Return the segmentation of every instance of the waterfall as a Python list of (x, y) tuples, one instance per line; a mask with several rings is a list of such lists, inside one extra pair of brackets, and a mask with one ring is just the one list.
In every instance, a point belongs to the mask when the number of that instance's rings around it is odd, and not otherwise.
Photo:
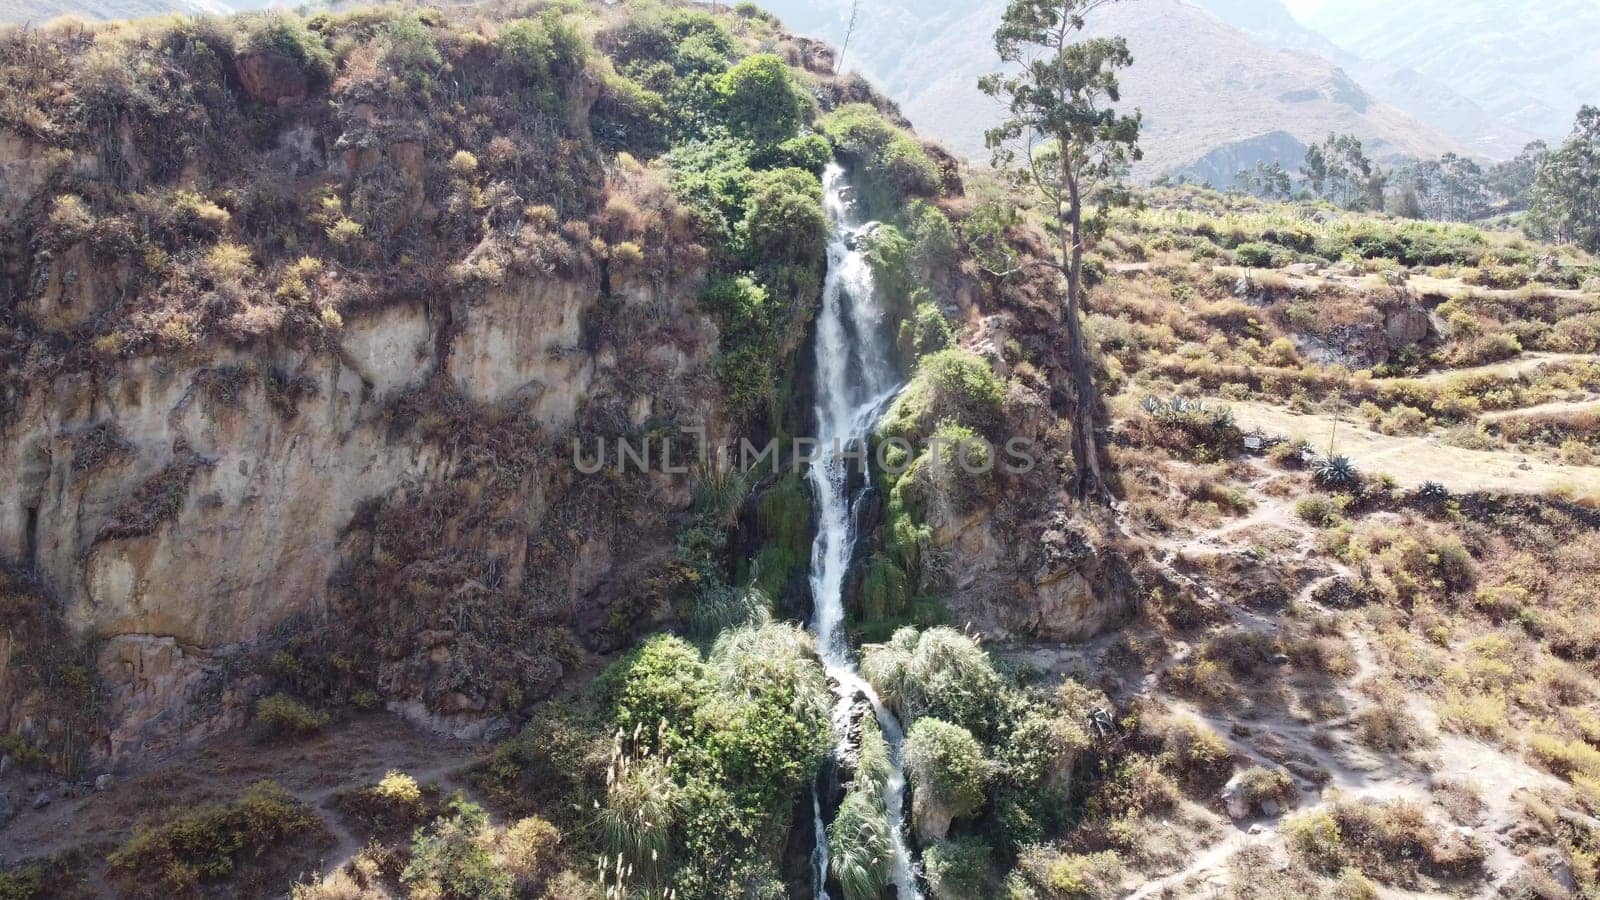
[[(856, 234), (864, 227), (854, 212), (850, 188), (839, 165), (829, 165), (823, 176), (824, 204), (832, 229), (822, 304), (816, 323), (814, 384), (818, 458), (807, 471), (816, 497), (818, 527), (812, 551), (810, 581), (814, 611), (811, 625), (821, 658), (837, 693), (833, 724), (842, 741), (855, 697), (867, 697), (889, 749), (893, 765), (886, 798), (893, 852), (891, 876), (900, 900), (921, 900), (904, 830), (905, 783), (899, 757), (903, 730), (858, 671), (844, 631), (843, 588), (855, 542), (855, 507), (861, 496), (851, 494), (852, 474), (864, 473), (867, 436), (881, 413), (899, 390), (900, 379), (882, 306), (876, 293), (870, 264), (854, 246)], [(815, 831), (819, 839), (813, 858), (816, 900), (827, 900), (828, 855), (821, 802), (814, 797)]]

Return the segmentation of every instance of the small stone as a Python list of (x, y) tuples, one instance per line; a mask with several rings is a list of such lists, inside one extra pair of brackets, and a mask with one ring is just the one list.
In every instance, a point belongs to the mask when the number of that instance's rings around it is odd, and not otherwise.
[(53, 802), (54, 798), (48, 791), (43, 791), (36, 795), (32, 803), (32, 809), (42, 809), (48, 806)]
[(1262, 834), (1265, 830), (1263, 824), (1259, 823), (1254, 823), (1248, 829), (1248, 833), (1252, 835), (1257, 835)]
[(94, 782), (94, 789), (98, 792), (103, 792), (109, 790), (114, 784), (114, 779), (113, 775), (109, 773), (98, 775)]

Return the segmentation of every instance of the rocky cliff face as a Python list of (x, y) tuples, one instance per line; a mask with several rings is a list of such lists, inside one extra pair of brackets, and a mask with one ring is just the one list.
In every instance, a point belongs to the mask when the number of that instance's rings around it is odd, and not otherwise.
[[(509, 528), (531, 533), (577, 480), (558, 438), (571, 434), (586, 403), (618, 400), (627, 428), (642, 426), (668, 398), (703, 422), (717, 419), (709, 396), (667, 398), (696, 378), (715, 337), (681, 293), (663, 299), (636, 289), (603, 301), (592, 282), (519, 280), (441, 313), (422, 304), (396, 306), (350, 320), (330, 348), (259, 353), (229, 351), (188, 359), (142, 358), (105, 373), (65, 373), (23, 396), (0, 447), (0, 467), (17, 474), (0, 486), (0, 542), (9, 556), (34, 565), (57, 597), (70, 631), (97, 642), (96, 666), (109, 695), (110, 732), (101, 750), (114, 758), (229, 724), (237, 719), (228, 666), (293, 620), (345, 627), (330, 618), (329, 577), (351, 558), (350, 528), (359, 509), (401, 494), (426, 496), (475, 477), (461, 446), (395, 430), (395, 401), (431, 387), (470, 407), (512, 406), (544, 452), (513, 487), (504, 503), (518, 518)], [(541, 560), (540, 581), (566, 581), (565, 605), (589, 603), (603, 610), (615, 585), (606, 562), (629, 554), (601, 529), (570, 558)], [(646, 522), (687, 501), (681, 487), (646, 485), (629, 515)], [(597, 314), (642, 325), (607, 339), (584, 331)], [(427, 679), (394, 674), (391, 694), (405, 700), (427, 688)], [(634, 382), (641, 359), (653, 364), (659, 377)], [(294, 373), (292, 402), (273, 373)]]

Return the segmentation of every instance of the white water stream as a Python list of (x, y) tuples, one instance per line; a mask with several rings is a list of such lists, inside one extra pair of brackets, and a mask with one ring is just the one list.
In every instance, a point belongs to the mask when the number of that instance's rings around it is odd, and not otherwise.
[[(843, 742), (852, 704), (859, 695), (867, 697), (891, 752), (893, 768), (885, 798), (893, 851), (891, 878), (900, 900), (922, 900), (904, 832), (905, 783), (899, 757), (903, 733), (899, 723), (860, 676), (844, 630), (843, 589), (855, 542), (855, 507), (860, 498), (850, 485), (864, 483), (866, 437), (885, 407), (899, 390), (900, 382), (884, 312), (876, 292), (869, 262), (850, 245), (862, 225), (853, 209), (851, 190), (840, 167), (831, 164), (823, 175), (824, 205), (832, 228), (822, 306), (816, 322), (814, 382), (818, 459), (808, 467), (818, 511), (818, 528), (812, 551), (810, 582), (814, 610), (812, 626), (820, 656), (837, 690), (833, 726)], [(830, 900), (825, 886), (829, 864), (822, 805), (814, 796), (816, 847), (813, 857), (816, 900)]]

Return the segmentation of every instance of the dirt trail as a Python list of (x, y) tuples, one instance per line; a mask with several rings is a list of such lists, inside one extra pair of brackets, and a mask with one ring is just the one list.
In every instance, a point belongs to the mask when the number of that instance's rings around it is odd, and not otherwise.
[[(1484, 490), (1530, 493), (1548, 492), (1558, 487), (1569, 487), (1581, 494), (1600, 494), (1600, 467), (1557, 464), (1515, 451), (1480, 451), (1445, 445), (1434, 436), (1401, 436), (1380, 434), (1348, 420), (1339, 421), (1335, 439), (1336, 452), (1350, 457), (1364, 472), (1392, 474), (1403, 486), (1413, 487), (1434, 479), (1457, 493)], [(1327, 448), (1335, 419), (1328, 414), (1301, 414), (1258, 401), (1231, 401), (1206, 397), (1207, 404), (1231, 407), (1240, 426), (1247, 431), (1258, 428), (1267, 433), (1293, 439), (1305, 439), (1320, 451)]]
[(1496, 411), (1479, 414), (1482, 421), (1492, 422), (1524, 417), (1600, 411), (1600, 398), (1592, 397), (1581, 400), (1552, 402), (1514, 409)]
[(458, 787), (451, 775), (475, 759), (474, 745), (427, 733), (389, 714), (368, 714), (335, 724), (319, 735), (294, 743), (260, 743), (239, 732), (223, 735), (137, 771), (119, 775), (110, 790), (58, 798), (41, 809), (27, 809), (0, 830), (0, 864), (49, 857), (77, 848), (87, 848), (90, 881), (106, 896), (115, 895), (105, 878), (104, 854), (146, 824), (162, 822), (198, 805), (236, 800), (253, 782), (272, 778), (320, 815), (332, 839), (305, 859), (307, 867), (325, 874), (346, 863), (361, 845), (332, 809), (332, 799), (343, 790), (371, 785), (393, 770), (410, 774), (422, 783), (438, 782), (448, 789)]
[(1404, 376), (1381, 380), (1386, 381), (1405, 382), (1409, 381), (1436, 384), (1445, 383), (1460, 377), (1497, 376), (1511, 377), (1535, 371), (1547, 365), (1571, 362), (1597, 362), (1595, 354), (1576, 353), (1526, 352), (1512, 358), (1487, 364), (1434, 371), (1414, 376)]
[[(1431, 807), (1433, 786), (1449, 781), (1478, 787), (1483, 806), (1469, 829), (1487, 847), (1486, 872), (1479, 896), (1494, 896), (1522, 864), (1505, 836), (1519, 817), (1519, 796), (1524, 790), (1560, 787), (1560, 780), (1499, 749), (1459, 735), (1440, 734), (1436, 747), (1402, 754), (1374, 750), (1363, 743), (1360, 733), (1361, 714), (1376, 704), (1361, 686), (1385, 671), (1366, 623), (1349, 620), (1343, 634), (1355, 662), (1355, 672), (1334, 685), (1345, 714), (1307, 721), (1290, 712), (1253, 709), (1245, 718), (1200, 707), (1186, 698), (1165, 693), (1158, 678), (1148, 680), (1145, 693), (1174, 712), (1206, 722), (1241, 760), (1269, 766), (1284, 765), (1295, 775), (1300, 792), (1299, 810), (1323, 805), (1326, 790), (1376, 800), (1407, 799)], [(1308, 580), (1297, 593), (1296, 607), (1330, 613), (1311, 598), (1331, 579), (1355, 577), (1343, 564), (1315, 553), (1317, 533), (1293, 514), (1292, 500), (1267, 495), (1260, 489), (1273, 476), (1263, 463), (1256, 463), (1262, 474), (1247, 486), (1256, 506), (1249, 514), (1188, 535), (1139, 535), (1155, 547), (1155, 564), (1176, 581), (1192, 585), (1203, 597), (1228, 611), (1233, 629), (1275, 632), (1278, 619), (1222, 600), (1206, 579), (1182, 572), (1174, 563), (1182, 558), (1243, 552), (1263, 525), (1292, 532), (1298, 545), (1284, 555), (1305, 562), (1313, 559), (1329, 573)], [(1193, 856), (1181, 870), (1147, 881), (1131, 897), (1223, 895), (1231, 882), (1230, 860), (1244, 847), (1275, 842), (1282, 816), (1264, 816), (1240, 822), (1224, 822), (1222, 836)], [(1414, 693), (1401, 696), (1407, 716), (1436, 731), (1436, 717), (1430, 705)], [(1325, 781), (1305, 777), (1314, 768), (1327, 773)], [(1386, 889), (1383, 896), (1414, 896)], [(1444, 822), (1445, 814), (1436, 807), (1434, 817)]]

